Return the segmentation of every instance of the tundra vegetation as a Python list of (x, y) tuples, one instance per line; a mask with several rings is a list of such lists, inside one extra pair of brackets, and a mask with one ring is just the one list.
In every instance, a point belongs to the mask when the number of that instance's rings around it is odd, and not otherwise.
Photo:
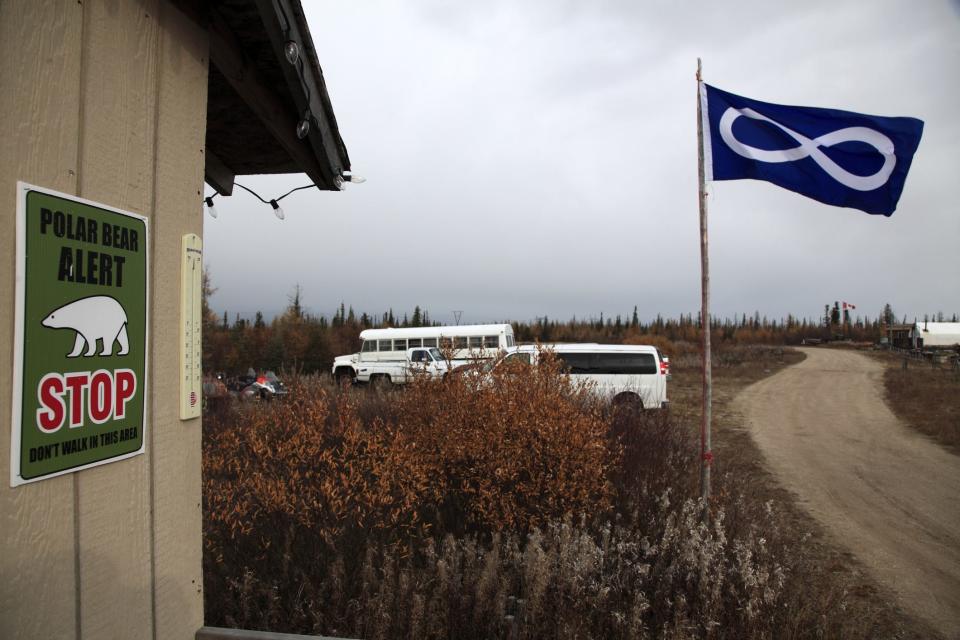
[(960, 363), (954, 358), (939, 360), (916, 360), (900, 354), (876, 351), (873, 355), (885, 364), (884, 383), (886, 400), (896, 415), (908, 425), (938, 442), (954, 452), (960, 455)]
[[(421, 380), (400, 390), (339, 389), (322, 375), (292, 377), (289, 395), (281, 402), (223, 407), (204, 420), (204, 589), (206, 622), (212, 625), (362, 638), (847, 638), (923, 636), (925, 632), (893, 610), (848, 560), (826, 548), (815, 527), (796, 512), (785, 493), (773, 487), (725, 403), (736, 386), (778, 369), (796, 357), (780, 348), (724, 346), (716, 354), (719, 454), (710, 504), (699, 503), (695, 355), (675, 357), (671, 411), (619, 412), (597, 403), (553, 363), (537, 368), (502, 366), (485, 383), (471, 376), (451, 376), (445, 381)], [(710, 522), (700, 519), (706, 505)]]

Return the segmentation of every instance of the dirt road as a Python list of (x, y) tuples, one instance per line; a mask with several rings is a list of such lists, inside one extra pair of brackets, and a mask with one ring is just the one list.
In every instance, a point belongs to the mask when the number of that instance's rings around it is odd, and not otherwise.
[(880, 583), (892, 590), (902, 607), (937, 628), (946, 638), (960, 638), (960, 458), (907, 428), (893, 415), (882, 399), (882, 364), (855, 352), (826, 349), (804, 349), (807, 359), (747, 388), (737, 399), (734, 407), (742, 413), (771, 470), (838, 542), (856, 555)]

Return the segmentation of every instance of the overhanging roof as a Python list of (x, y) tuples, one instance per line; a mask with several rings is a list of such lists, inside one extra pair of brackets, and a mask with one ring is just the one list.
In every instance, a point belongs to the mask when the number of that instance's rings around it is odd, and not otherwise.
[[(299, 0), (214, 0), (193, 4), (193, 13), (202, 15), (210, 34), (210, 56), (206, 140), (206, 181), (223, 195), (230, 195), (235, 175), (304, 172), (320, 189), (337, 190), (342, 187), (342, 173), (350, 169), (349, 157), (339, 131), (312, 38)], [(289, 40), (297, 43), (301, 55), (298, 65), (291, 65), (284, 56), (284, 46)], [(303, 139), (296, 137), (297, 124), (306, 114), (311, 124), (308, 135)]]

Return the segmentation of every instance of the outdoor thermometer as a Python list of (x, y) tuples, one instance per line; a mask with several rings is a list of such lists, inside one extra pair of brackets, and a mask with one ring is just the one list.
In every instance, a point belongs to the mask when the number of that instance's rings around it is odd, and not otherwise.
[(187, 234), (182, 237), (180, 328), (180, 419), (185, 420), (201, 416), (202, 401), (202, 239), (195, 234)]

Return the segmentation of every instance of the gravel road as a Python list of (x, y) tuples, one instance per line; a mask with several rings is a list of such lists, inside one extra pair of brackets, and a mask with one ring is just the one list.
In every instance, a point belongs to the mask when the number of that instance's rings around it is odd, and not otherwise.
[(905, 610), (924, 620), (948, 638), (960, 638), (960, 458), (903, 425), (883, 401), (883, 365), (865, 355), (849, 351), (813, 348), (803, 350), (807, 359), (743, 390), (734, 407), (743, 414), (768, 466), (784, 486), (796, 493), (802, 506), (827, 529), (838, 544), (852, 551), (882, 585), (890, 589)]

